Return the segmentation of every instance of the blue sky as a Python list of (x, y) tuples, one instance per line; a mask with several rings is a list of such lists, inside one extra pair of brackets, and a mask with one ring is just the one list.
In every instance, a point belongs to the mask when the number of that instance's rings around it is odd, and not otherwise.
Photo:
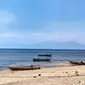
[[(0, 0), (0, 47), (3, 48), (33, 48), (33, 45), (36, 49), (37, 48), (37, 44), (48, 42), (56, 43), (71, 42), (78, 43), (82, 45), (85, 45), (85, 38), (84, 40), (85, 32), (85, 0)], [(49, 44), (40, 44), (42, 45), (38, 45), (42, 48), (43, 46), (47, 48), (50, 46), (46, 46)], [(66, 47), (69, 48), (69, 46)], [(52, 49), (52, 46), (51, 47)], [(61, 49), (61, 46), (60, 47)], [(79, 47), (80, 49), (80, 46)]]

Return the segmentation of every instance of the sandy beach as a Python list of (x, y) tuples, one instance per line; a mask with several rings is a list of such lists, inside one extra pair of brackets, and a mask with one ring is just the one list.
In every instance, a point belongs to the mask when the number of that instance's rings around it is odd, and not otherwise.
[(38, 70), (20, 71), (6, 71), (0, 72), (0, 85), (85, 85), (85, 66), (62, 66), (60, 67), (46, 68), (42, 68)]

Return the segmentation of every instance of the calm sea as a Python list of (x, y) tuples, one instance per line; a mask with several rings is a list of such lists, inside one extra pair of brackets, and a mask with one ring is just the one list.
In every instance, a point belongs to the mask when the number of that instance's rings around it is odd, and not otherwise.
[[(0, 70), (7, 69), (7, 66), (27, 66), (33, 64), (33, 65), (37, 65), (46, 66), (55, 65), (55, 63), (60, 62), (61, 60), (61, 62), (65, 61), (74, 60), (85, 60), (85, 50), (72, 50), (58, 49), (0, 49)], [(33, 62), (32, 60), (33, 58), (37, 58), (39, 53), (51, 53), (52, 55), (52, 61), (50, 62)]]

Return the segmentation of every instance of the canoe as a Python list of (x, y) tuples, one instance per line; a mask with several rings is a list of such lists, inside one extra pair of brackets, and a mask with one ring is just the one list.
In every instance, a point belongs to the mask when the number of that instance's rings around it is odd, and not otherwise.
[(68, 61), (72, 64), (77, 65), (85, 65), (85, 62), (81, 61)]
[(33, 58), (34, 63), (36, 61), (51, 61), (51, 59), (49, 58)]
[(17, 66), (17, 67), (12, 66), (8, 66), (9, 69), (13, 71), (24, 70), (33, 70), (40, 69), (40, 66), (35, 66), (31, 65), (33, 66), (19, 66), (21, 67)]

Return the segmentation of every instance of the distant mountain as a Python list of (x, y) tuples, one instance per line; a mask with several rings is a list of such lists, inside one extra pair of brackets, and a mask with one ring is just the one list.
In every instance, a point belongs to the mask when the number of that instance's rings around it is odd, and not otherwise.
[(45, 48), (50, 49), (85, 49), (85, 45), (75, 42), (70, 42), (72, 41), (66, 42), (54, 42), (51, 41), (47, 42), (42, 42), (34, 45), (30, 45), (29, 48), (35, 48), (42, 49), (40, 48), (45, 49), (43, 48), (47, 49)]
[(18, 42), (14, 42), (6, 43), (8, 42), (0, 44), (0, 48), (22, 48), (35, 49), (85, 49), (85, 45), (75, 42), (70, 42), (72, 41), (66, 42), (59, 42), (55, 41), (57, 42), (51, 41), (47, 41), (49, 42), (43, 42), (32, 45), (29, 45)]

